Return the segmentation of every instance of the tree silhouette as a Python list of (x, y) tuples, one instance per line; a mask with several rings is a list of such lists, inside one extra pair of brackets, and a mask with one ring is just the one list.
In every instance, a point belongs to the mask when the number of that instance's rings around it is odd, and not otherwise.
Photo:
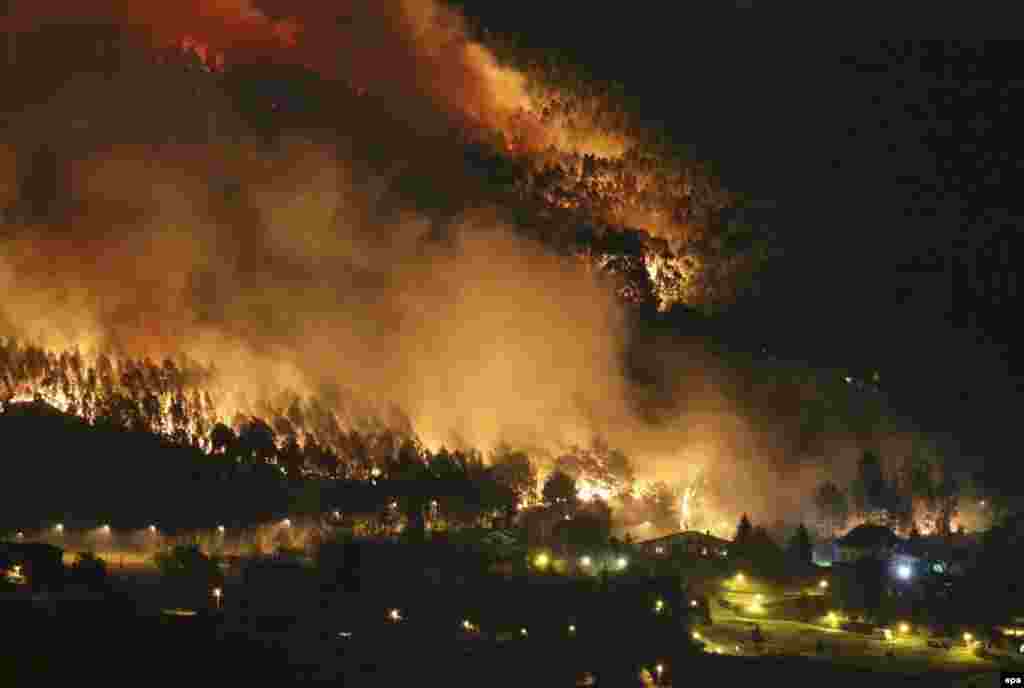
[(845, 524), (848, 518), (848, 503), (845, 493), (831, 481), (826, 481), (819, 486), (814, 495), (814, 501), (820, 515), (827, 520), (829, 537), (834, 535), (836, 529)]
[(734, 540), (734, 545), (743, 546), (749, 543), (751, 539), (753, 531), (752, 525), (747, 514), (744, 513), (739, 522)]
[(812, 563), (813, 555), (813, 547), (809, 531), (803, 523), (801, 523), (792, 537), (789, 544), (790, 552), (794, 559), (803, 564), (808, 564)]
[(243, 460), (247, 462), (265, 463), (276, 457), (277, 451), (274, 432), (266, 422), (257, 418), (252, 418), (242, 426), (238, 436), (239, 452)]
[(866, 450), (858, 463), (857, 475), (851, 489), (854, 500), (854, 504), (860, 514), (865, 514), (873, 510), (885, 508), (888, 506), (886, 499), (886, 483), (880, 457), (874, 452)]
[(527, 503), (536, 496), (537, 480), (536, 472), (530, 461), (529, 456), (524, 452), (514, 450), (503, 444), (497, 447), (491, 456), (492, 476), (514, 492), (519, 503)]
[(215, 454), (220, 454), (230, 458), (237, 439), (233, 430), (222, 423), (217, 423), (211, 431), (210, 436), (211, 451)]
[(545, 504), (551, 507), (558, 507), (567, 513), (572, 513), (575, 509), (578, 497), (576, 483), (572, 477), (557, 469), (549, 475), (545, 481), (542, 491), (542, 498)]

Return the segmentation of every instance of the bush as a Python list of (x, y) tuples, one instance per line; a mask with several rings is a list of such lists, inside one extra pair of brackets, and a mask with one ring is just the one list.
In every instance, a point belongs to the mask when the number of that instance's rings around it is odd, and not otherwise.
[(211, 589), (223, 585), (223, 575), (216, 560), (204, 554), (197, 545), (178, 545), (167, 551), (157, 553), (153, 559), (165, 580), (183, 600), (193, 604), (209, 600)]
[(107, 579), (107, 570), (106, 563), (92, 552), (83, 552), (78, 554), (74, 563), (71, 569), (71, 578), (76, 582), (84, 584), (90, 587), (102, 587), (106, 585)]

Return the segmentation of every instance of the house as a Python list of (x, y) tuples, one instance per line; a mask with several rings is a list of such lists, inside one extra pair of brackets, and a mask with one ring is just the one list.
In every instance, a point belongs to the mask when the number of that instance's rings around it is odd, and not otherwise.
[(904, 543), (899, 547), (898, 554), (916, 568), (940, 575), (962, 576), (973, 566), (980, 551), (982, 544), (980, 536), (976, 534), (955, 533), (947, 536), (935, 536), (915, 538)]
[(819, 566), (830, 567), (839, 560), (839, 548), (836, 540), (831, 540), (826, 542), (815, 544), (812, 551), (812, 559), (813, 563)]
[(694, 556), (713, 557), (727, 557), (731, 542), (713, 536), (709, 533), (702, 533), (695, 531), (683, 531), (658, 538), (642, 542), (637, 545), (641, 551), (650, 556), (657, 557), (667, 557), (674, 553), (682, 553)]
[(903, 542), (893, 531), (886, 527), (877, 525), (865, 524), (854, 528), (835, 542), (838, 556), (834, 563), (850, 564), (870, 556), (883, 559), (889, 559), (892, 554), (897, 551)]

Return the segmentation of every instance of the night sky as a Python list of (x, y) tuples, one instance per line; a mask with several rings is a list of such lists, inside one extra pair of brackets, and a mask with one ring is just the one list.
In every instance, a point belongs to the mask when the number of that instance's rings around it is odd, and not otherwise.
[[(784, 254), (762, 276), (759, 293), (723, 317), (782, 356), (842, 367), (866, 376), (876, 369), (896, 406), (932, 431), (949, 432), (961, 440), (962, 459), (969, 465), (984, 457), (995, 481), (1008, 478), (1015, 462), (1015, 419), (1022, 369), (1013, 355), (1018, 303), (1015, 263), (1021, 247), (1017, 194), (1020, 176), (1017, 123), (1023, 82), (1013, 73), (1022, 49), (1011, 44), (865, 42), (850, 44), (801, 36), (792, 25), (748, 10), (694, 10), (685, 17), (651, 10), (626, 16), (621, 12), (554, 10), (549, 3), (515, 3), (515, 11), (466, 2), (466, 9), (492, 25), (525, 34), (530, 46), (560, 49), (588, 66), (596, 77), (623, 82), (649, 119), (662, 121), (679, 140), (696, 145), (700, 157), (714, 160), (728, 186), (776, 204), (770, 220)], [(586, 16), (588, 29), (571, 30)]]

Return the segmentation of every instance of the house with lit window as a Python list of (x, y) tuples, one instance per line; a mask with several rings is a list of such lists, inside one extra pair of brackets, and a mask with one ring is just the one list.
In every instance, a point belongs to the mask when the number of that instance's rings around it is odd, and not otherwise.
[(852, 564), (864, 558), (871, 557), (882, 559), (888, 559), (899, 549), (903, 542), (891, 529), (880, 525), (864, 524), (854, 528), (835, 542), (835, 552), (837, 556), (833, 563)]
[(980, 536), (976, 534), (952, 533), (946, 536), (930, 536), (911, 539), (900, 546), (897, 556), (905, 560), (916, 569), (920, 569), (938, 575), (963, 576), (975, 563), (982, 544)]
[(731, 543), (707, 533), (701, 533), (697, 531), (684, 531), (638, 543), (637, 547), (645, 554), (655, 557), (667, 557), (671, 555), (680, 553), (693, 556), (712, 557), (726, 557)]

